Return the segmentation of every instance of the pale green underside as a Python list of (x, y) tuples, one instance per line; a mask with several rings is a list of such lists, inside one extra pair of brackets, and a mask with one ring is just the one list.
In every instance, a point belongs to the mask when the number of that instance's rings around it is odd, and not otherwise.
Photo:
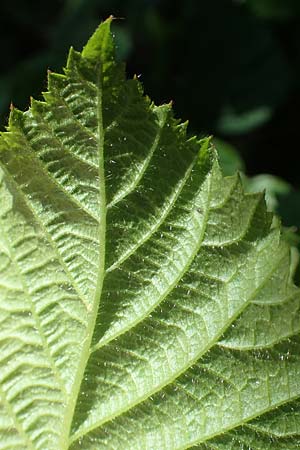
[(223, 178), (209, 139), (186, 138), (186, 126), (173, 118), (170, 104), (157, 107), (144, 97), (138, 80), (125, 80), (123, 66), (115, 63), (109, 18), (98, 29), (81, 54), (71, 50), (64, 75), (49, 73), (49, 89), (43, 102), (34, 101), (26, 113), (13, 109), (7, 130), (0, 139), (0, 450), (60, 450), (135, 449), (173, 450), (189, 448), (204, 450), (300, 450), (300, 294), (293, 284), (290, 248), (281, 240), (280, 227), (267, 211), (262, 195), (244, 193), (238, 176)]

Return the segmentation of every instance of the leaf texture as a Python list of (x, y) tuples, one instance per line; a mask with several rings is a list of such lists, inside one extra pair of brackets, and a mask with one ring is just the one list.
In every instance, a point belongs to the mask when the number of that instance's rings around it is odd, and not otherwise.
[(120, 449), (289, 450), (300, 448), (300, 295), (293, 283), (290, 249), (281, 237), (280, 225), (267, 211), (262, 194), (244, 194), (239, 176), (223, 177), (210, 139), (187, 138), (186, 124), (174, 119), (170, 105), (155, 106), (143, 93), (138, 79), (126, 80), (123, 66), (115, 58), (109, 19), (100, 25), (80, 54), (71, 48), (64, 75), (49, 73), (48, 88), (43, 101), (32, 100), (31, 107), (24, 113), (12, 108), (8, 129), (0, 138), (0, 349), (0, 450), (75, 450)]

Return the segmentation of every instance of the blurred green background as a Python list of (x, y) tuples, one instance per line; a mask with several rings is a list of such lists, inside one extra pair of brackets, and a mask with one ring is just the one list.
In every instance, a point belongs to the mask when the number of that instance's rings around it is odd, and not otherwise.
[[(99, 23), (111, 14), (119, 18), (113, 26), (117, 44), (118, 57), (127, 61), (128, 76), (139, 75), (147, 93), (157, 104), (174, 100), (175, 116), (190, 120), (190, 133), (214, 134), (225, 174), (240, 168), (246, 172), (245, 182), (249, 190), (266, 189), (269, 207), (278, 211), (286, 227), (300, 226), (300, 190), (298, 138), (300, 99), (300, 0), (53, 0), (49, 2), (12, 0), (8, 2), (1, 2), (0, 13), (1, 55), (0, 66), (0, 128), (5, 129), (11, 100), (18, 108), (27, 108), (30, 95), (37, 97), (42, 90), (46, 90), (46, 69), (60, 70), (65, 61), (68, 48), (72, 45), (79, 50)], [(293, 229), (287, 229), (287, 235), (294, 243), (298, 241)]]

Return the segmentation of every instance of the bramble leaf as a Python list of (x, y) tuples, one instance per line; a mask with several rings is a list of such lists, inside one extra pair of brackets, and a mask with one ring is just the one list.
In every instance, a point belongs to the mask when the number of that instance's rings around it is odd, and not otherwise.
[(300, 292), (293, 284), (290, 248), (281, 237), (280, 227), (267, 210), (262, 194), (245, 194), (239, 176), (223, 177), (210, 139), (187, 138), (185, 124), (173, 118), (171, 105), (154, 106), (144, 95), (138, 79), (126, 80), (123, 65), (116, 62), (109, 18), (97, 30), (81, 53), (71, 49), (64, 75), (49, 73), (49, 87), (43, 101), (32, 100), (31, 108), (24, 113), (12, 108), (8, 130), (0, 137), (0, 349), (0, 449), (20, 450), (171, 449), (300, 449), (300, 337)]

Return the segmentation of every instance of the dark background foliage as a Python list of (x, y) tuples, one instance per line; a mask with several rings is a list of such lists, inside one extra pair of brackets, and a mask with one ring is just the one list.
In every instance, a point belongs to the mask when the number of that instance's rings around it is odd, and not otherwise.
[(288, 184), (271, 177), (254, 180), (254, 186), (266, 186), (273, 198), (272, 206), (283, 216), (284, 225), (300, 225), (300, 193), (298, 137), (300, 97), (300, 0), (53, 0), (49, 2), (13, 0), (1, 2), (0, 11), (1, 58), (0, 63), (0, 128), (6, 125), (10, 101), (20, 108), (27, 108), (30, 94), (38, 98), (40, 91), (46, 89), (46, 69), (59, 70), (64, 63), (70, 44), (79, 50), (100, 21), (112, 14), (121, 19), (114, 23), (119, 58), (128, 60), (127, 69), (129, 76), (136, 74), (141, 78), (147, 94), (159, 104), (173, 100), (176, 115), (185, 120), (189, 117), (191, 133), (216, 135), (227, 172), (233, 167), (241, 168), (242, 164), (235, 152), (236, 148), (245, 164), (248, 176), (263, 173), (273, 174), (284, 179)]

